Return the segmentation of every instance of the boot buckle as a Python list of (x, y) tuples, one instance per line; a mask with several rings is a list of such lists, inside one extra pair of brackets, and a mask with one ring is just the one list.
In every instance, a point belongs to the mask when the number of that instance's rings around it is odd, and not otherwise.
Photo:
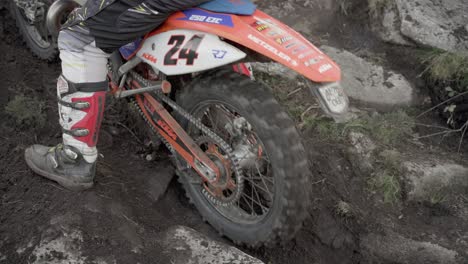
[(89, 135), (89, 133), (90, 133), (88, 129), (78, 128), (70, 130), (63, 129), (63, 132), (70, 135), (74, 137), (83, 137)]

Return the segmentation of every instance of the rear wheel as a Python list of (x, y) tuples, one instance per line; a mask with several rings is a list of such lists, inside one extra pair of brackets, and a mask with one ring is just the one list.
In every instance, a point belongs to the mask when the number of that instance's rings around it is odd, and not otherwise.
[(55, 38), (50, 35), (46, 26), (46, 16), (48, 8), (53, 2), (53, 0), (38, 0), (31, 1), (23, 0), (19, 0), (21, 7), (16, 4), (14, 0), (10, 0), (10, 10), (14, 19), (15, 17), (17, 27), (24, 41), (33, 54), (39, 58), (48, 61), (52, 61), (56, 59), (58, 54), (58, 51)]
[(310, 173), (303, 145), (293, 122), (270, 93), (268, 89), (244, 76), (224, 70), (197, 79), (178, 96), (178, 104), (222, 138), (229, 146), (221, 146), (182, 118), (178, 119), (197, 143), (221, 169), (223, 175), (218, 185), (214, 186), (204, 183), (194, 171), (189, 169), (181, 173), (179, 178), (192, 202), (197, 208), (205, 220), (221, 233), (236, 242), (254, 246), (274, 243), (278, 241), (291, 239), (299, 229), (307, 214), (307, 210), (310, 202), (308, 193)]

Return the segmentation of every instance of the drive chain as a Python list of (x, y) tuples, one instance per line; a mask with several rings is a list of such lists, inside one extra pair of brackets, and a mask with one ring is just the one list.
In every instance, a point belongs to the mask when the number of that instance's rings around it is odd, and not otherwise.
[[(226, 206), (231, 205), (239, 200), (243, 190), (244, 182), (244, 178), (242, 174), (238, 159), (233, 153), (231, 146), (208, 127), (202, 124), (201, 120), (196, 118), (182, 108), (174, 101), (165, 95), (160, 89), (156, 91), (151, 93), (157, 97), (157, 98), (171, 107), (176, 112), (202, 132), (206, 136), (213, 140), (226, 154), (232, 165), (232, 170), (236, 179), (236, 189), (232, 195), (227, 199), (220, 199), (214, 196), (203, 188), (202, 191), (204, 195), (217, 205)], [(166, 139), (160, 135), (156, 129), (152, 126), (146, 116), (140, 108), (136, 100), (132, 98), (133, 104), (137, 106), (139, 112), (152, 129), (152, 130), (161, 140), (173, 155), (175, 158), (178, 165), (180, 165), (179, 158), (177, 158), (178, 154)], [(143, 87), (151, 86), (150, 82), (136, 72), (131, 71), (129, 75)]]

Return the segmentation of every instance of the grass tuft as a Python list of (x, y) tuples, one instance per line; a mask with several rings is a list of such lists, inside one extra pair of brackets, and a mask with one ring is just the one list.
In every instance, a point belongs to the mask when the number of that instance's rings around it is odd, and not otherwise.
[(384, 203), (386, 203), (395, 204), (401, 197), (401, 189), (400, 184), (398, 178), (398, 176), (393, 174), (388, 173), (388, 171), (384, 171), (382, 175), (379, 178), (377, 182), (377, 187), (380, 188), (383, 194)]
[(368, 4), (369, 14), (373, 17), (377, 17), (381, 14), (383, 10), (392, 0), (368, 0)]
[(44, 127), (46, 121), (46, 117), (44, 111), (44, 102), (39, 101), (36, 99), (22, 95), (17, 95), (14, 99), (7, 104), (5, 108), (5, 112), (11, 116), (15, 118), (17, 125), (22, 126), (31, 126), (36, 128), (40, 128)]
[(365, 132), (381, 144), (393, 146), (405, 141), (409, 134), (410, 136), (414, 128), (414, 119), (401, 110), (399, 111), (371, 116), (367, 116), (342, 124), (337, 124), (332, 120), (325, 118), (317, 118), (309, 117), (305, 119), (305, 127), (309, 127), (315, 129), (320, 136), (325, 139), (330, 140), (340, 141), (344, 139), (344, 135), (350, 130), (357, 130)]
[(370, 179), (369, 184), (372, 189), (378, 190), (382, 193), (383, 197), (384, 203), (394, 204), (401, 199), (401, 191), (400, 176), (402, 173), (402, 169), (401, 164), (402, 160), (401, 155), (398, 151), (392, 150), (383, 150), (379, 155), (380, 171)]
[(403, 141), (409, 135), (411, 135), (415, 126), (414, 123), (414, 119), (405, 112), (401, 110), (389, 113), (378, 115), (374, 117), (367, 119), (367, 125), (368, 129), (373, 137), (378, 141), (386, 145), (395, 145), (399, 142)]
[(462, 53), (463, 52), (455, 53), (449, 52), (436, 49), (431, 49), (433, 50), (423, 52), (421, 59), (423, 64), (427, 65), (424, 72), (428, 74), (430, 80), (435, 81), (456, 82), (460, 84), (461, 89), (458, 90), (463, 91), (468, 90), (468, 52)]
[(339, 9), (342, 14), (346, 16), (348, 16), (350, 7), (351, 7), (351, 2), (348, 0), (339, 0), (338, 3)]

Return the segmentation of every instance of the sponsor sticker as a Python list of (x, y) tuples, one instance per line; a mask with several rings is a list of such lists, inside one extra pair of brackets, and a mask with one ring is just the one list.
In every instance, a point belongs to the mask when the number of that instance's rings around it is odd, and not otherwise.
[(287, 42), (293, 39), (293, 37), (291, 36), (283, 36), (285, 37), (280, 37), (275, 39), (275, 40), (278, 44), (282, 45)]
[(60, 95), (68, 92), (69, 91), (69, 87), (68, 82), (63, 76), (61, 76), (58, 78), (57, 85), (58, 91)]
[(266, 34), (271, 37), (277, 36), (282, 34), (283, 33), (275, 30), (271, 30)]
[(230, 27), (234, 27), (233, 21), (231, 15), (217, 13), (213, 13), (209, 12), (199, 9), (190, 9), (183, 11), (185, 17), (177, 19), (179, 20), (186, 21), (201, 22), (206, 23), (226, 26)]
[(291, 52), (294, 54), (296, 54), (305, 50), (306, 48), (307, 50), (307, 47), (303, 45), (301, 46), (300, 46), (296, 48)]
[(298, 56), (299, 59), (303, 59), (310, 55), (314, 53), (314, 52), (313, 50), (309, 50), (303, 53)]
[(332, 69), (334, 67), (330, 64), (324, 64), (320, 66), (319, 69), (319, 73), (323, 73), (328, 71)]
[(267, 24), (261, 21), (257, 21), (253, 23), (253, 27), (256, 28), (257, 31), (261, 32), (271, 27)]
[(291, 57), (275, 48), (269, 44), (260, 39), (255, 36), (251, 34), (249, 34), (248, 37), (250, 40), (266, 49), (267, 50), (272, 53), (286, 61), (290, 63), (294, 66), (296, 66), (298, 65), (297, 61), (292, 59)]
[(294, 41), (293, 43), (291, 43), (285, 46), (286, 49), (289, 49), (297, 45)]
[(151, 62), (155, 63), (157, 62), (157, 58), (156, 58), (152, 55), (148, 53), (143, 53), (142, 57), (146, 59)]
[(323, 60), (324, 58), (323, 56), (319, 55), (318, 57), (312, 58), (305, 62), (305, 66), (315, 65), (316, 64)]
[(215, 59), (224, 59), (225, 55), (227, 54), (227, 51), (223, 50), (212, 50), (212, 53)]

